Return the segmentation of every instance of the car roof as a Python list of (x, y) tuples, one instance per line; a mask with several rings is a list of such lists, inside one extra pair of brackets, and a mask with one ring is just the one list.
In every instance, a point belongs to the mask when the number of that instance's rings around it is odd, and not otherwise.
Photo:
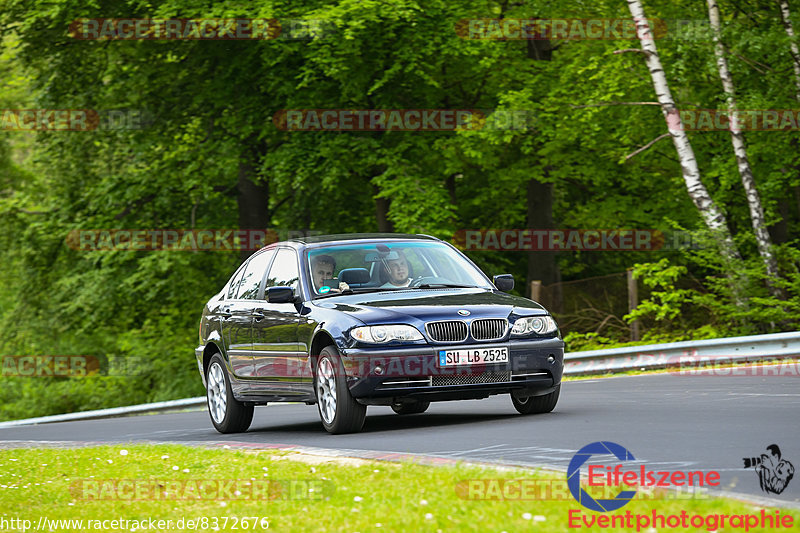
[(354, 233), (352, 234), (342, 234), (316, 235), (293, 239), (277, 244), (293, 244), (296, 246), (310, 245), (326, 243), (333, 243), (350, 242), (362, 240), (380, 241), (385, 240), (410, 240), (433, 241), (440, 241), (440, 239), (428, 235), (418, 234), (388, 233)]

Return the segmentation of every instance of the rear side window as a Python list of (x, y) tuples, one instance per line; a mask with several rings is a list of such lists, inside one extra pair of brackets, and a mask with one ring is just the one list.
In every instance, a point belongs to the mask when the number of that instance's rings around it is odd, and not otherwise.
[(256, 299), (258, 296), (262, 280), (271, 259), (275, 251), (268, 251), (253, 256), (249, 261), (245, 269), (239, 285), (237, 296), (238, 299)]
[(232, 279), (229, 286), (227, 294), (227, 299), (235, 299), (238, 289), (241, 283), (242, 276), (246, 268), (243, 265), (236, 273)]
[(299, 271), (297, 257), (294, 251), (289, 249), (281, 249), (278, 252), (275, 260), (271, 268), (266, 284), (267, 287), (280, 286), (288, 286), (296, 289), (299, 285)]

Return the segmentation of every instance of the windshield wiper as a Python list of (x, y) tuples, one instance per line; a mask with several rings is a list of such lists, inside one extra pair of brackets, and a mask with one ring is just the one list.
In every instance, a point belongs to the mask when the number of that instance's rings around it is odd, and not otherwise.
[(411, 288), (417, 288), (421, 289), (426, 288), (435, 288), (439, 287), (446, 288), (478, 288), (480, 287), (455, 284), (441, 283), (425, 283), (419, 285), (415, 287), (408, 287)]
[(391, 291), (402, 289), (407, 289), (408, 287), (389, 288), (371, 287), (358, 287), (354, 288), (350, 288), (344, 291), (340, 292), (329, 292), (325, 294), (315, 296), (314, 299), (319, 299), (331, 297), (336, 296), (356, 294), (362, 294), (374, 292)]

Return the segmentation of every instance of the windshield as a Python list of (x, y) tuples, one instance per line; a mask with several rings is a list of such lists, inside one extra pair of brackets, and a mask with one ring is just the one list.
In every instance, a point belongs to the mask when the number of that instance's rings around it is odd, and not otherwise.
[(306, 263), (309, 270), (314, 296), (334, 294), (349, 290), (360, 292), (383, 290), (396, 290), (408, 288), (473, 287), (492, 289), (491, 285), (477, 268), (457, 251), (441, 242), (391, 242), (336, 245), (315, 248), (306, 253)]

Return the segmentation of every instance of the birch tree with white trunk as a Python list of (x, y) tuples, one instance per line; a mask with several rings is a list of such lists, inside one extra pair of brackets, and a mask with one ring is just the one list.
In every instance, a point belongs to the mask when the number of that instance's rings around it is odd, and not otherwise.
[(721, 32), (720, 12), (716, 0), (707, 0), (710, 24), (714, 46), (714, 50), (718, 71), (726, 97), (727, 110), (729, 119), (728, 126), (739, 173), (745, 193), (750, 215), (759, 253), (764, 263), (768, 278), (767, 282), (774, 296), (780, 296), (780, 292), (774, 283), (778, 276), (777, 261), (773, 252), (771, 238), (767, 229), (763, 207), (746, 150), (744, 135), (737, 122), (737, 108), (735, 88), (728, 64), (725, 47), (722, 41)]
[(701, 180), (698, 165), (689, 139), (671, 93), (660, 59), (653, 35), (640, 0), (627, 0), (630, 12), (634, 20), (642, 50), (635, 50), (643, 53), (653, 84), (657, 98), (666, 121), (668, 130), (678, 155), (685, 184), (689, 196), (700, 213), (705, 224), (720, 241), (721, 252), (726, 259), (740, 259), (739, 254), (732, 239), (724, 214), (713, 200)]
[(781, 17), (784, 28), (790, 40), (790, 50), (792, 58), (796, 91), (796, 97), (799, 102), (800, 100), (800, 49), (795, 39), (793, 27), (791, 20), (791, 14), (788, 0), (780, 0), (780, 5)]
[[(797, 101), (800, 102), (800, 50), (797, 43), (791, 19), (791, 12), (789, 7), (788, 0), (779, 0), (781, 17), (785, 31), (789, 38), (790, 44), (790, 53), (792, 60)], [(791, 145), (797, 150), (800, 143), (795, 135), (791, 141)], [(799, 206), (800, 204), (800, 186), (794, 186), (795, 193), (797, 200)], [(795, 166), (796, 171), (799, 166)]]

